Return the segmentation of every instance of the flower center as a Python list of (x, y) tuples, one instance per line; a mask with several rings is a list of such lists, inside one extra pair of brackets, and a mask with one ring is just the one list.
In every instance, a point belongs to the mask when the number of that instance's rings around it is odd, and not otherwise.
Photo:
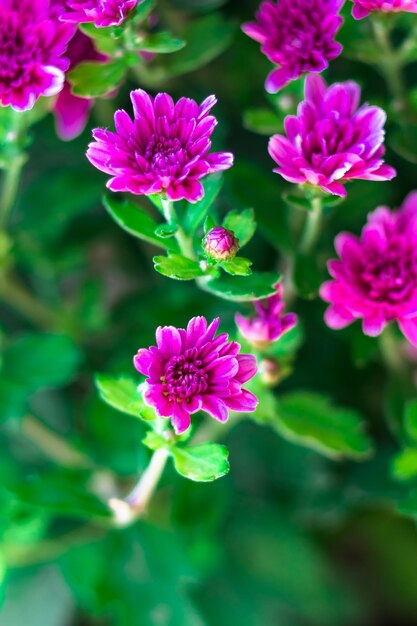
[(167, 394), (175, 399), (183, 400), (188, 399), (197, 394), (202, 393), (208, 388), (208, 375), (204, 369), (203, 362), (197, 358), (198, 355), (196, 347), (187, 351), (182, 355), (176, 356), (171, 358), (166, 365), (165, 374), (163, 381), (167, 388)]
[(17, 12), (9, 12), (2, 16), (2, 20), (0, 24), (0, 82), (5, 86), (18, 86), (24, 83), (28, 73), (33, 66), (33, 62), (39, 61), (40, 52), (37, 40), (36, 34), (30, 31), (21, 24), (22, 19)]
[(181, 141), (177, 138), (168, 138), (153, 134), (146, 148), (144, 157), (160, 175), (174, 175), (178, 167), (184, 164), (187, 153), (182, 147)]
[(387, 302), (391, 304), (397, 304), (408, 299), (410, 295), (417, 287), (417, 254), (404, 241), (404, 237), (398, 237), (389, 243), (389, 247), (385, 254), (377, 256), (375, 254), (367, 259), (367, 263), (360, 276), (362, 284), (370, 299), (382, 302)]

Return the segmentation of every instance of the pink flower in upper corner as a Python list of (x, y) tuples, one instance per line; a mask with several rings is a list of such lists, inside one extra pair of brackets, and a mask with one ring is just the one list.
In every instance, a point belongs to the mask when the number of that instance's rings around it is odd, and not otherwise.
[(90, 22), (94, 23), (96, 27), (101, 27), (118, 26), (125, 20), (128, 15), (142, 0), (85, 0), (81, 2), (74, 0), (67, 0), (68, 11), (63, 14), (61, 19), (65, 21), (76, 23), (85, 23)]
[(261, 4), (257, 16), (257, 22), (251, 22), (242, 25), (242, 29), (247, 35), (261, 44), (261, 50), (271, 62), (278, 66), (268, 75), (265, 85), (266, 90), (270, 93), (275, 93), (292, 80), (299, 78), (303, 73), (310, 72), (320, 73), (328, 67), (328, 62), (338, 56), (342, 50), (342, 45), (335, 41), (335, 37), (343, 22), (343, 18), (338, 14), (345, 0), (268, 0)]
[(331, 303), (325, 314), (325, 321), (330, 328), (337, 329), (343, 328), (357, 319), (362, 319), (363, 333), (372, 336), (378, 336), (389, 322), (397, 321), (401, 331), (410, 342), (417, 347), (417, 192), (413, 192), (406, 199), (402, 207), (397, 212), (391, 212), (387, 207), (380, 207), (368, 216), (368, 221), (359, 238), (347, 233), (339, 234), (335, 242), (336, 250), (341, 260), (329, 261), (329, 271), (334, 280), (324, 283), (319, 294), (327, 302)]
[(144, 387), (143, 397), (147, 404), (155, 408), (159, 417), (170, 418), (176, 433), (180, 434), (190, 427), (190, 415), (200, 410), (205, 411), (221, 422), (227, 422), (229, 410), (241, 412), (253, 412), (259, 400), (252, 393), (242, 388), (243, 384), (252, 378), (257, 372), (255, 356), (245, 354), (239, 354), (240, 344), (228, 340), (228, 334), (215, 335), (219, 325), (219, 317), (209, 325), (204, 317), (195, 317), (190, 320), (186, 329), (178, 329), (172, 326), (159, 327), (156, 332), (157, 347), (153, 346), (148, 349), (140, 349), (134, 359), (134, 364), (137, 370), (147, 377)]
[(284, 123), (286, 135), (274, 135), (269, 141), (269, 154), (280, 167), (273, 170), (291, 183), (307, 183), (339, 196), (347, 195), (343, 184), (354, 179), (380, 181), (392, 179), (396, 174), (395, 169), (385, 164), (383, 158), (386, 114), (380, 107), (363, 104), (359, 109), (360, 95), (360, 87), (354, 82), (337, 83), (328, 87), (320, 76), (311, 75), (306, 78), (305, 91), (305, 99), (298, 107), (297, 116), (287, 116)]
[(101, 128), (93, 131), (94, 142), (89, 145), (87, 156), (91, 163), (100, 170), (112, 176), (106, 186), (113, 191), (126, 191), (139, 195), (165, 193), (170, 201), (185, 199), (193, 203), (204, 197), (204, 189), (200, 181), (205, 175), (230, 168), (233, 163), (233, 154), (224, 152), (209, 153), (211, 146), (210, 138), (217, 123), (216, 118), (208, 113), (217, 101), (214, 96), (210, 96), (199, 106), (194, 100), (182, 97), (176, 104), (168, 94), (160, 93), (154, 99), (142, 89), (131, 92), (134, 114), (134, 120), (123, 110), (116, 111), (115, 116), (116, 133)]
[(18, 111), (30, 110), (40, 96), (51, 96), (56, 94), (62, 89), (64, 82), (64, 73), (69, 65), (69, 60), (64, 56), (70, 39), (75, 31), (72, 25), (60, 23), (49, 14), (49, 0), (0, 0), (0, 106), (9, 106)]
[(266, 348), (269, 344), (277, 341), (284, 334), (296, 326), (298, 319), (296, 314), (290, 313), (283, 315), (285, 304), (283, 300), (283, 291), (282, 286), (279, 282), (275, 287), (277, 292), (268, 298), (254, 302), (255, 314), (254, 318), (247, 318), (238, 313), (236, 314), (235, 319), (236, 324), (242, 336), (250, 343), (256, 347), (261, 349)]
[[(55, 118), (57, 133), (60, 138), (67, 141), (75, 138), (83, 131), (87, 123), (90, 110), (94, 102), (92, 98), (84, 98), (76, 96), (71, 93), (71, 87), (68, 81), (66, 80), (63, 88), (56, 99), (53, 110)], [(104, 61), (108, 58), (95, 50), (92, 40), (81, 32), (77, 31), (69, 44), (67, 55), (70, 60), (70, 70), (75, 68), (80, 63), (86, 61)]]
[(352, 11), (353, 17), (358, 20), (368, 16), (370, 12), (376, 11), (377, 12), (408, 12), (417, 13), (417, 0), (351, 0), (354, 4)]

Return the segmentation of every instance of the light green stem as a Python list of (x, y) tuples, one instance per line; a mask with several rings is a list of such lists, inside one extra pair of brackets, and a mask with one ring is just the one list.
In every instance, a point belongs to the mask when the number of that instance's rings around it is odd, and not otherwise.
[(21, 174), (24, 162), (23, 158), (18, 159), (6, 169), (3, 176), (2, 189), (0, 200), (0, 231), (5, 229), (10, 212), (14, 205), (18, 191)]
[(379, 345), (384, 362), (388, 369), (401, 376), (407, 372), (407, 367), (401, 353), (399, 344), (395, 336), (393, 325), (388, 325), (380, 336), (379, 339)]
[(311, 202), (311, 210), (308, 212), (300, 245), (300, 253), (307, 254), (311, 252), (316, 244), (320, 233), (323, 209), (322, 208), (322, 199), (319, 197), (314, 197)]
[(13, 278), (9, 275), (0, 276), (0, 300), (8, 304), (36, 326), (40, 327), (47, 330), (60, 328), (62, 324), (61, 318), (53, 312), (46, 306), (40, 302), (29, 292)]
[(196, 256), (194, 250), (191, 237), (188, 236), (178, 223), (178, 218), (172, 201), (165, 199), (161, 199), (162, 204), (164, 216), (168, 224), (177, 224), (178, 228), (175, 236), (179, 246), (182, 254), (189, 259), (196, 260)]

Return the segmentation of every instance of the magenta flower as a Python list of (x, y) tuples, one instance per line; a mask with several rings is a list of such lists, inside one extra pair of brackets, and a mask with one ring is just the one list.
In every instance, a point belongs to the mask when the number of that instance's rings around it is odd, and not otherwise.
[(241, 386), (257, 373), (256, 360), (252, 355), (239, 354), (240, 347), (238, 343), (228, 341), (228, 334), (221, 334), (215, 337), (219, 324), (218, 317), (208, 326), (205, 317), (194, 317), (189, 322), (186, 330), (171, 326), (159, 327), (156, 332), (157, 347), (153, 346), (148, 349), (140, 349), (134, 359), (134, 364), (137, 370), (147, 377), (144, 387), (143, 397), (147, 404), (155, 408), (159, 417), (170, 418), (177, 435), (183, 432), (190, 426), (190, 415), (200, 410), (205, 411), (222, 423), (228, 420), (228, 411), (251, 412), (255, 410), (258, 402), (256, 397)]
[(261, 50), (271, 62), (278, 66), (267, 77), (265, 87), (269, 93), (275, 93), (283, 87), (290, 81), (299, 78), (304, 72), (311, 72), (320, 73), (328, 67), (328, 62), (338, 56), (342, 50), (342, 45), (333, 40), (343, 21), (339, 13), (344, 0), (275, 0), (267, 0), (261, 4), (256, 16), (258, 21), (243, 24), (242, 29), (247, 35), (261, 44)]
[(370, 12), (376, 11), (379, 12), (408, 12), (417, 13), (417, 0), (351, 0), (354, 4), (352, 11), (353, 17), (358, 20), (368, 16)]
[(249, 319), (237, 313), (235, 317), (235, 321), (242, 336), (250, 343), (256, 347), (262, 349), (266, 348), (269, 344), (275, 342), (285, 333), (292, 329), (297, 323), (298, 318), (296, 314), (290, 313), (283, 315), (284, 307), (282, 286), (279, 282), (276, 286), (276, 293), (264, 300), (254, 301), (255, 316)]
[(328, 89), (322, 77), (310, 75), (306, 78), (305, 91), (305, 99), (298, 107), (297, 116), (287, 116), (284, 123), (286, 135), (274, 135), (269, 141), (269, 153), (280, 167), (273, 170), (291, 183), (308, 183), (336, 195), (345, 196), (346, 192), (343, 183), (353, 179), (381, 181), (391, 179), (397, 174), (393, 168), (384, 164), (384, 127), (386, 115), (382, 108), (365, 104), (358, 108), (360, 97), (360, 87), (352, 81), (333, 84)]
[(148, 194), (164, 193), (170, 201), (185, 199), (191, 202), (196, 202), (204, 196), (204, 189), (200, 181), (207, 174), (230, 168), (233, 163), (233, 154), (224, 152), (208, 154), (211, 146), (210, 138), (217, 123), (216, 118), (208, 114), (216, 102), (215, 96), (209, 96), (199, 107), (194, 100), (182, 98), (175, 104), (168, 94), (160, 93), (154, 99), (142, 89), (131, 92), (134, 114), (133, 122), (125, 110), (120, 110), (115, 113), (116, 133), (99, 128), (93, 131), (94, 142), (89, 145), (87, 156), (91, 163), (100, 170), (112, 176), (106, 186), (113, 191), (126, 191), (136, 194)]
[(220, 226), (211, 229), (206, 235), (203, 241), (203, 247), (207, 255), (214, 260), (219, 261), (225, 261), (233, 259), (239, 250), (239, 242), (232, 231)]
[(67, 45), (74, 32), (74, 26), (60, 23), (49, 14), (49, 0), (0, 0), (0, 105), (5, 106), (9, 105), (14, 109), (20, 111), (31, 109), (40, 96), (51, 96), (56, 94), (62, 89), (64, 82), (64, 72), (68, 69), (69, 61), (65, 56)]
[(79, 23), (93, 22), (96, 27), (118, 26), (125, 20), (128, 15), (138, 4), (138, 0), (85, 0), (81, 2), (76, 0), (67, 0), (67, 6), (70, 11), (64, 13), (61, 19), (68, 22)]
[[(89, 113), (94, 101), (93, 99), (79, 97), (72, 94), (69, 82), (65, 81), (64, 86), (57, 98), (54, 105), (54, 113), (56, 124), (57, 133), (60, 138), (64, 140), (70, 140), (78, 136), (84, 129), (88, 120)], [(87, 61), (104, 61), (108, 58), (95, 50), (92, 40), (81, 32), (77, 31), (71, 40), (68, 47), (67, 55), (70, 60), (70, 70), (75, 68), (79, 63)]]
[(330, 328), (337, 329), (345, 327), (357, 319), (362, 319), (363, 333), (372, 336), (379, 335), (387, 323), (397, 321), (402, 332), (411, 343), (417, 346), (417, 192), (413, 192), (406, 199), (401, 209), (393, 213), (387, 207), (380, 207), (368, 216), (368, 221), (359, 238), (347, 233), (339, 234), (335, 242), (336, 250), (341, 260), (329, 261), (329, 271), (334, 280), (324, 283), (319, 294), (327, 302), (331, 303), (325, 314), (325, 321)]

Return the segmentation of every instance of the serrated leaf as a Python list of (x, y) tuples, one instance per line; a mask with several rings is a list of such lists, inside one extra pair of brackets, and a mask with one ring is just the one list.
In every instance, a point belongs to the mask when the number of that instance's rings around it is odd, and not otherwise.
[(103, 204), (112, 217), (121, 228), (130, 234), (147, 242), (159, 247), (174, 251), (178, 249), (176, 241), (172, 239), (162, 239), (155, 234), (158, 224), (140, 207), (126, 200), (121, 202), (112, 196), (105, 196), (103, 199)]
[(251, 268), (252, 262), (251, 260), (243, 257), (236, 257), (229, 261), (222, 262), (221, 266), (228, 274), (232, 275), (243, 276), (249, 276), (252, 272)]
[(95, 382), (101, 398), (104, 402), (119, 411), (133, 416), (139, 418), (144, 407), (142, 399), (137, 388), (138, 386), (136, 381), (125, 376), (116, 377), (106, 374), (101, 373), (96, 375)]
[(276, 417), (271, 424), (285, 437), (297, 444), (313, 449), (333, 459), (348, 458), (359, 459), (368, 457), (372, 450), (372, 445), (370, 440), (364, 432), (365, 425), (360, 415), (352, 409), (339, 407), (332, 404), (329, 398), (314, 393), (300, 391), (281, 396), (274, 406)]
[(281, 278), (278, 274), (271, 272), (253, 273), (249, 276), (244, 277), (234, 276), (222, 276), (218, 278), (210, 279), (200, 285), (202, 288), (224, 299), (239, 302), (251, 301), (265, 298), (273, 294), (276, 290), (274, 286)]
[(223, 476), (229, 472), (230, 467), (228, 461), (228, 451), (226, 447), (222, 445), (213, 443), (208, 443), (199, 446), (184, 448), (173, 448), (172, 454), (176, 471), (181, 475), (191, 480), (198, 482), (211, 482)]
[(98, 62), (85, 62), (81, 63), (68, 73), (68, 79), (72, 86), (71, 90), (74, 95), (87, 98), (95, 98), (105, 95), (117, 87), (123, 79), (127, 69), (127, 65), (125, 59), (116, 59), (108, 63)]
[(201, 201), (194, 204), (188, 204), (184, 219), (184, 228), (187, 233), (194, 233), (196, 230), (205, 219), (210, 209), (218, 196), (223, 184), (223, 176), (220, 174), (214, 174), (205, 178), (204, 185), (205, 194)]
[(204, 274), (198, 262), (178, 254), (172, 254), (166, 257), (164, 256), (156, 256), (153, 258), (155, 270), (165, 276), (178, 280), (191, 280), (203, 276)]
[(185, 47), (186, 43), (184, 40), (174, 37), (168, 32), (158, 32), (160, 33), (150, 34), (145, 37), (137, 44), (139, 50), (160, 54), (172, 53), (180, 50)]
[(228, 213), (223, 222), (223, 227), (232, 231), (233, 231), (239, 242), (239, 247), (241, 248), (247, 244), (253, 236), (256, 230), (255, 215), (253, 209), (247, 209), (243, 211), (234, 210)]

